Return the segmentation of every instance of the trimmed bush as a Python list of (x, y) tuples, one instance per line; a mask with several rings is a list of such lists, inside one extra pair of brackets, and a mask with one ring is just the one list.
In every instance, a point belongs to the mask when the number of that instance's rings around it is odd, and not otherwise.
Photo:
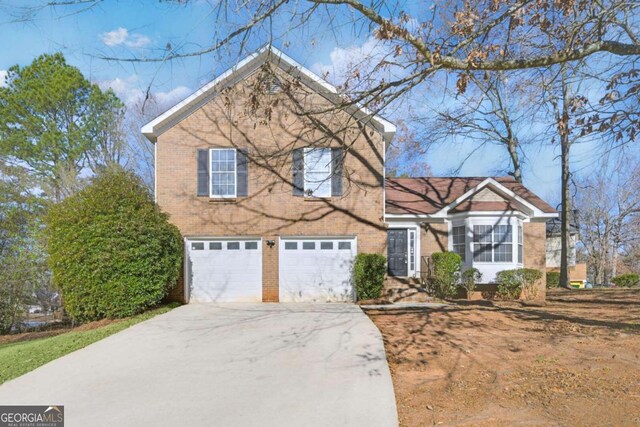
[(381, 296), (386, 272), (386, 257), (380, 254), (373, 254), (361, 253), (356, 256), (353, 270), (353, 274), (357, 296), (358, 300), (362, 300), (378, 298)]
[(433, 293), (439, 298), (450, 298), (455, 296), (460, 276), (461, 263), (461, 257), (457, 253), (449, 252), (438, 252), (431, 255), (433, 263), (434, 276), (432, 286)]
[(625, 287), (629, 288), (638, 286), (640, 283), (640, 275), (633, 273), (628, 273), (626, 274), (619, 275), (611, 279), (611, 282), (620, 287)]
[(556, 288), (559, 286), (560, 280), (560, 273), (558, 272), (547, 272), (546, 275), (546, 287), (549, 288)]
[(168, 222), (168, 216), (154, 203), (151, 195), (136, 175), (119, 167), (113, 167), (106, 170), (93, 179), (91, 184), (81, 191), (52, 207), (46, 217), (47, 247), (55, 284), (61, 291), (65, 308), (71, 317), (80, 322), (100, 319), (131, 316), (159, 303), (167, 293), (168, 289), (176, 283), (182, 259), (182, 240), (178, 228)]
[(461, 283), (462, 287), (466, 290), (466, 294), (468, 299), (470, 298), (475, 289), (476, 284), (482, 280), (482, 273), (476, 268), (468, 268), (462, 272), (461, 277)]
[(535, 299), (538, 294), (538, 289), (535, 283), (542, 278), (542, 274), (538, 269), (522, 268), (519, 269), (507, 270), (500, 271), (497, 275), (498, 288), (497, 286), (498, 295), (503, 299), (508, 300), (518, 299), (524, 290), (525, 299)]

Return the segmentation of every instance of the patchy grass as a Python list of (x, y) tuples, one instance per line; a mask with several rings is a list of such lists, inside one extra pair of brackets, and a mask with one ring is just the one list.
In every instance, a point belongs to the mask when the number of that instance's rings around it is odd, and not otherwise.
[(123, 330), (135, 324), (172, 310), (180, 304), (176, 303), (162, 306), (128, 318), (110, 321), (104, 325), (88, 329), (85, 324), (75, 330), (51, 337), (25, 341), (15, 342), (0, 345), (0, 384), (31, 371), (53, 360), (75, 351)]

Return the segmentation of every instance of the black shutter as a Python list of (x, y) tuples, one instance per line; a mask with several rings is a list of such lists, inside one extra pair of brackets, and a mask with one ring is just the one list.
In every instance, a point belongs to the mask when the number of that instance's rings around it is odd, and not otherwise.
[(304, 196), (304, 153), (302, 148), (298, 148), (293, 150), (292, 168), (293, 196)]
[(210, 183), (209, 174), (209, 169), (208, 165), (209, 159), (209, 149), (197, 149), (197, 196), (209, 196), (209, 181)]
[(332, 148), (332, 166), (331, 189), (331, 196), (342, 196), (343, 192), (343, 148)]
[(237, 181), (236, 194), (239, 197), (244, 197), (248, 196), (248, 151), (245, 149), (238, 149), (236, 152), (236, 177)]

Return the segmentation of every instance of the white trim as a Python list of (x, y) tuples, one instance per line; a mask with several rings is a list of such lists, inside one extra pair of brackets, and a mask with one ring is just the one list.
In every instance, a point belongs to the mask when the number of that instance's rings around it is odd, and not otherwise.
[[(218, 147), (216, 148), (210, 148), (208, 151), (208, 160), (209, 182), (208, 181), (209, 189), (209, 198), (237, 198), (237, 149), (231, 147), (227, 148)], [(212, 193), (213, 181), (212, 161), (211, 154), (214, 151), (229, 151), (229, 150), (233, 151), (234, 155), (234, 161), (233, 159), (234, 169), (233, 173), (234, 181), (234, 191), (233, 195), (215, 195)], [(224, 172), (231, 172), (229, 171), (217, 171), (217, 173)]]
[(188, 243), (189, 239), (186, 237), (183, 238), (184, 244), (184, 250), (183, 257), (184, 255), (183, 278), (183, 284), (184, 288), (183, 291), (183, 295), (185, 303), (189, 303), (190, 295), (190, 273), (189, 269), (190, 265), (189, 253), (188, 249), (189, 247)]
[(279, 240), (341, 240), (339, 239), (350, 240), (357, 239), (357, 235), (290, 235), (286, 236), (279, 236)]
[(495, 189), (524, 206), (531, 212), (526, 212), (529, 216), (538, 217), (556, 218), (559, 214), (555, 213), (546, 213), (541, 210), (532, 204), (492, 178), (488, 177), (480, 183), (456, 199), (451, 203), (432, 215), (437, 217), (439, 216), (448, 215), (449, 211), (453, 209), (469, 197), (477, 193), (485, 187), (490, 186)]
[[(170, 109), (143, 126), (140, 131), (151, 141), (155, 142), (158, 136), (187, 116), (212, 99), (225, 87), (247, 76), (268, 60), (272, 62), (284, 71), (290, 74), (298, 74), (306, 84), (329, 100), (337, 104), (342, 100), (336, 88), (271, 45), (266, 45), (244, 59), (212, 81), (208, 83)], [(373, 127), (382, 132), (384, 141), (391, 142), (396, 131), (395, 125), (378, 115), (374, 115), (368, 108), (358, 105), (351, 105), (346, 109), (358, 119), (369, 119)]]
[[(333, 185), (331, 181), (333, 174), (333, 158), (332, 149), (329, 147), (305, 147), (303, 150), (303, 165), (304, 163), (303, 172), (303, 193), (304, 197), (326, 198), (332, 196)], [(316, 171), (309, 171), (307, 164), (307, 154), (313, 151), (317, 151), (321, 151), (321, 156), (327, 152), (329, 152), (329, 161), (328, 163), (329, 171), (327, 175), (323, 180), (318, 182), (315, 189), (317, 190), (320, 186), (329, 182), (329, 189), (328, 194), (324, 194), (316, 195), (313, 188), (308, 188), (307, 181), (307, 173), (319, 173)], [(310, 194), (307, 193), (311, 190)]]
[[(407, 276), (393, 276), (396, 277), (419, 277), (421, 270), (421, 236), (422, 228), (420, 223), (412, 222), (400, 222), (396, 223), (389, 223), (387, 229), (407, 229)], [(410, 232), (411, 230), (415, 232), (414, 263), (414, 270), (410, 269), (410, 264), (409, 260), (410, 252)]]
[(154, 202), (158, 203), (157, 202), (157, 144), (154, 144), (154, 168), (153, 172), (154, 176), (154, 190), (153, 188), (154, 196)]

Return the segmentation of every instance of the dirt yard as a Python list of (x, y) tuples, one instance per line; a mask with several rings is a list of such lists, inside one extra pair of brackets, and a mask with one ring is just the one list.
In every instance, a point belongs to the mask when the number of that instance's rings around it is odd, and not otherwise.
[(400, 422), (404, 426), (454, 425), (459, 426), (640, 426), (640, 290), (590, 290), (576, 291), (556, 290), (549, 293), (546, 307), (524, 307), (518, 303), (489, 305), (450, 306), (439, 309), (411, 309), (388, 311), (367, 311), (382, 332), (393, 377)]

